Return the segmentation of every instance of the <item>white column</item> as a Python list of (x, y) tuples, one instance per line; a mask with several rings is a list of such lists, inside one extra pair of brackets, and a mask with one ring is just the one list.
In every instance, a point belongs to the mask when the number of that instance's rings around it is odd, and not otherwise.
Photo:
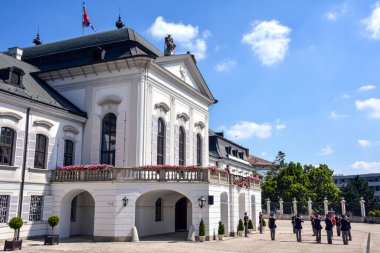
[(295, 197), (294, 196), (292, 203), (293, 201), (293, 211), (296, 215), (298, 213), (297, 210), (297, 201)]
[(282, 217), (283, 213), (283, 199), (281, 198), (279, 200), (280, 210), (280, 214)]
[(270, 210), (270, 204), (271, 202), (269, 198), (266, 199), (267, 209), (267, 214), (269, 218), (270, 212), (271, 208)]
[(324, 215), (327, 215), (328, 213), (328, 201), (326, 197), (325, 197), (323, 202), (324, 204)]
[(365, 202), (363, 197), (361, 197), (359, 202), (360, 202), (361, 213), (361, 217), (365, 217)]
[(310, 217), (312, 213), (312, 201), (310, 197), (308, 199), (308, 211)]
[(345, 204), (346, 202), (343, 196), (341, 199), (341, 203), (342, 215), (345, 214), (346, 214), (346, 208)]

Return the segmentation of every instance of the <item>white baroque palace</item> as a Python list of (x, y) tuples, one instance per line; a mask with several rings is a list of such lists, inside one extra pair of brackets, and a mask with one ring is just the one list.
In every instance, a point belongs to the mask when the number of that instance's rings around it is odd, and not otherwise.
[[(91, 235), (97, 240), (130, 241), (134, 225), (140, 237), (188, 230), (193, 224), (197, 235), (201, 218), (205, 221), (207, 238), (212, 239), (220, 220), (226, 225), (226, 235), (235, 235), (239, 218), (247, 211), (257, 225), (258, 214), (261, 210), (261, 192), (259, 180), (251, 176), (253, 171), (247, 164), (248, 150), (237, 146), (235, 159), (235, 147), (233, 143), (228, 146), (230, 152), (223, 158), (214, 150), (211, 163), (209, 159), (209, 148), (208, 107), (216, 102), (197, 66), (192, 54), (174, 55), (173, 51), (165, 55), (130, 28), (126, 28), (25, 48), (10, 48), (8, 52), (0, 53), (0, 240), (11, 238), (14, 233), (5, 224), (11, 218), (20, 214), (25, 223), (21, 231), (21, 237), (35, 237), (47, 234), (49, 230), (46, 220), (52, 214), (58, 215), (61, 220), (57, 230), (60, 236)], [(229, 158), (238, 173), (226, 172)], [(218, 160), (223, 162), (222, 170), (208, 165), (217, 165)], [(98, 166), (105, 163), (113, 166)]]

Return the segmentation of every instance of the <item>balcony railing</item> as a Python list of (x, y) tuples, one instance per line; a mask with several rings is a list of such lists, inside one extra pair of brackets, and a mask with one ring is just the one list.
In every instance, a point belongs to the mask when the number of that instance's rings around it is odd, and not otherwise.
[(72, 182), (95, 181), (119, 181), (142, 182), (206, 182), (216, 184), (230, 185), (231, 184), (243, 187), (255, 189), (260, 189), (260, 181), (248, 177), (244, 177), (203, 168), (179, 168), (154, 169), (142, 167), (143, 168), (116, 168), (94, 169), (70, 170), (59, 169), (51, 171), (51, 182)]

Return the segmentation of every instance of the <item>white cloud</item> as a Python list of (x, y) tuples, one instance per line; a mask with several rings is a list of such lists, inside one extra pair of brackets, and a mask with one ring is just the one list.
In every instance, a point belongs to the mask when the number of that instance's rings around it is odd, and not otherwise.
[(186, 25), (182, 23), (178, 23), (166, 22), (162, 16), (158, 16), (155, 20), (153, 24), (148, 28), (148, 32), (153, 38), (162, 40), (169, 34), (171, 34), (175, 44), (176, 42), (181, 50), (185, 51), (189, 51), (194, 54), (197, 60), (205, 59), (207, 50), (206, 39), (212, 34), (207, 30), (203, 31), (201, 37), (199, 34), (199, 30), (198, 26)]
[(341, 114), (337, 113), (333, 110), (332, 112), (331, 110), (330, 117), (332, 119), (341, 119), (346, 118), (350, 115), (345, 114)]
[(357, 169), (361, 169), (370, 172), (379, 172), (380, 170), (380, 162), (369, 162), (361, 161), (357, 161), (349, 167), (353, 168), (352, 169), (356, 170)]
[(355, 101), (356, 109), (359, 110), (368, 110), (369, 112), (369, 113), (368, 117), (370, 118), (379, 119), (380, 117), (380, 99), (374, 98), (369, 98), (371, 99), (363, 100), (364, 101), (357, 100)]
[(223, 61), (219, 63), (215, 66), (215, 70), (219, 72), (228, 72), (237, 64), (235, 60), (233, 59), (224, 59)]
[(370, 16), (360, 21), (365, 25), (365, 33), (368, 37), (369, 39), (380, 40), (380, 2), (378, 1), (374, 4), (373, 10)]
[(284, 60), (287, 51), (291, 40), (289, 36), (292, 29), (288, 27), (281, 24), (276, 20), (272, 20), (270, 21), (255, 21), (252, 26), (252, 31), (249, 33), (243, 35), (242, 42), (250, 45), (253, 52), (260, 60), (262, 64), (267, 65), (272, 65), (280, 62)]
[(325, 18), (330, 21), (335, 21), (339, 18), (343, 16), (347, 13), (348, 9), (348, 5), (346, 3), (342, 5), (329, 11), (324, 14), (324, 18)]
[(371, 141), (367, 140), (358, 140), (357, 143), (361, 148), (369, 148), (373, 146), (371, 145), (373, 145)]
[(334, 149), (330, 146), (332, 145), (326, 145), (326, 146), (322, 148), (318, 154), (320, 156), (326, 156), (331, 154), (334, 153)]
[(350, 98), (350, 95), (346, 93), (344, 94), (343, 94), (337, 97), (335, 97), (335, 100), (339, 100), (348, 99)]
[(276, 130), (281, 130), (285, 128), (286, 128), (286, 127), (285, 123), (281, 122), (278, 118), (277, 120), (276, 118), (275, 125)]
[(248, 139), (252, 137), (256, 137), (260, 139), (265, 139), (271, 137), (273, 129), (271, 125), (267, 123), (260, 124), (253, 122), (251, 122), (243, 121), (239, 123), (234, 125), (227, 130), (226, 133), (229, 138), (238, 139)]
[(219, 128), (225, 130), (227, 137), (235, 140), (242, 139), (248, 139), (254, 137), (261, 139), (266, 139), (272, 136), (274, 132), (279, 131), (287, 127), (286, 125), (278, 119), (273, 123), (259, 123), (246, 121), (242, 121), (228, 128), (223, 126)]
[(358, 90), (359, 92), (368, 91), (372, 90), (376, 88), (376, 86), (372, 85), (363, 85), (365, 86), (361, 86)]

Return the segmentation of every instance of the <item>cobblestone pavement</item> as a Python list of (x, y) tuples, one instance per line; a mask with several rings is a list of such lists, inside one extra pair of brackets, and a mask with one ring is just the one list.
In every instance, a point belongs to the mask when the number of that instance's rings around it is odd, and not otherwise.
[(322, 244), (316, 244), (311, 229), (310, 222), (306, 221), (303, 226), (302, 237), (302, 243), (297, 243), (291, 227), (290, 221), (277, 221), (276, 241), (270, 241), (270, 234), (268, 229), (262, 234), (251, 234), (248, 238), (242, 237), (225, 237), (223, 241), (214, 240), (202, 243), (198, 242), (192, 242), (180, 241), (175, 237), (161, 239), (164, 237), (153, 238), (135, 243), (128, 242), (106, 243), (99, 243), (88, 241), (80, 242), (72, 240), (51, 246), (44, 246), (42, 240), (26, 240), (23, 246), (22, 252), (89, 252), (93, 253), (100, 252), (130, 252), (137, 253), (156, 252), (174, 253), (182, 252), (186, 253), (203, 252), (218, 253), (227, 252), (301, 252), (319, 253), (321, 252), (346, 253), (350, 252), (355, 253), (367, 252), (368, 236), (370, 234), (370, 253), (380, 252), (380, 225), (375, 225), (356, 223), (352, 223), (352, 231), (353, 241), (350, 241), (348, 246), (343, 244), (341, 237), (337, 237), (334, 230), (333, 245), (328, 245), (325, 230), (322, 231)]

